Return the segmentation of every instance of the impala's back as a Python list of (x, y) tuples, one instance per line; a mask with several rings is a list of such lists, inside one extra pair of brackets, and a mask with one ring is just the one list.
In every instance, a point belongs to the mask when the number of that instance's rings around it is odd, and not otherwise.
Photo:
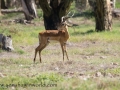
[(64, 37), (65, 35), (65, 31), (64, 30), (58, 31), (60, 30), (47, 30), (44, 32), (40, 32), (39, 34), (39, 38), (51, 40), (59, 41), (61, 37)]

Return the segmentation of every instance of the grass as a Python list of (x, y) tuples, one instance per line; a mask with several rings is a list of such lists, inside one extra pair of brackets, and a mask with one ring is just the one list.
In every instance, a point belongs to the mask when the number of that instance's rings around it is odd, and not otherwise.
[[(61, 81), (61, 79), (64, 79), (58, 75), (52, 74), (41, 74), (43, 75), (39, 75), (35, 77), (31, 78), (27, 79), (29, 78), (24, 77), (14, 76), (10, 76), (4, 79), (1, 79), (0, 83), (2, 83), (0, 88), (2, 89), (0, 90), (4, 89), (3, 90), (8, 88), (15, 87), (17, 90), (17, 87), (27, 88), (32, 87), (47, 87), (49, 85), (53, 86), (51, 87), (56, 87), (57, 85), (57, 81)], [(8, 81), (4, 83), (3, 84), (4, 81)]]
[[(36, 62), (37, 63), (33, 64), (34, 50), (37, 47), (38, 43), (38, 33), (44, 29), (43, 25), (40, 23), (43, 21), (38, 20), (34, 20), (34, 21), (36, 25), (11, 24), (2, 24), (1, 22), (0, 33), (7, 35), (12, 35), (13, 41), (13, 45), (16, 51), (12, 52), (7, 52), (0, 50), (0, 90), (9, 90), (13, 89), (18, 90), (27, 90), (25, 89), (32, 90), (41, 90), (39, 89), (46, 90), (119, 90), (120, 86), (119, 78), (120, 74), (120, 58), (120, 51), (120, 47), (119, 43), (120, 39), (120, 24), (118, 20), (114, 20), (113, 28), (110, 32), (104, 31), (106, 32), (95, 32), (94, 27), (95, 29), (95, 24), (93, 18), (91, 19), (82, 18), (74, 17), (75, 20), (80, 23), (80, 26), (75, 27), (75, 31), (74, 32), (73, 28), (69, 28), (70, 38), (67, 45), (69, 58), (70, 58), (70, 61), (67, 61), (65, 56), (65, 60), (63, 63), (62, 58), (62, 54), (61, 49), (59, 43), (58, 44), (54, 43), (50, 43), (50, 45), (45, 48), (42, 53), (42, 62), (40, 65), (39, 61), (39, 57), (37, 57)], [(99, 72), (103, 75), (99, 76), (96, 76), (96, 72)], [(52, 86), (44, 86), (43, 83), (47, 85), (54, 85)], [(3, 16), (0, 18), (4, 18), (7, 16)], [(86, 22), (82, 24), (81, 24), (84, 20)]]
[[(76, 78), (72, 79), (73, 80), (69, 79), (65, 79), (61, 76), (54, 74), (41, 74), (43, 75), (39, 75), (33, 78), (28, 78), (15, 76), (11, 76), (7, 78), (3, 79), (8, 82), (1, 84), (1, 90), (6, 90), (4, 89), (15, 87), (16, 89), (17, 90), (18, 87), (21, 87), (21, 89), (25, 89), (24, 88), (28, 89), (32, 88), (34, 89), (35, 87), (35, 89), (39, 87), (40, 90), (40, 88), (43, 89), (48, 89), (52, 88), (50, 89), (55, 90), (58, 85), (59, 87), (58, 86), (59, 90), (102, 90), (100, 89), (104, 90), (107, 89), (111, 90), (115, 89), (113, 90), (118, 90), (119, 87), (120, 89), (119, 83), (120, 85), (120, 82), (116, 81), (115, 79), (111, 79), (111, 80), (108, 78), (104, 79), (100, 78), (96, 80), (97, 79), (87, 80), (87, 82), (83, 80), (81, 80), (81, 81)], [(60, 83), (61, 82), (63, 83)], [(68, 82), (70, 83), (67, 83)], [(10, 83), (12, 84), (9, 84)], [(97, 89), (94, 89), (95, 88)]]
[(120, 8), (120, 0), (116, 0), (116, 8)]

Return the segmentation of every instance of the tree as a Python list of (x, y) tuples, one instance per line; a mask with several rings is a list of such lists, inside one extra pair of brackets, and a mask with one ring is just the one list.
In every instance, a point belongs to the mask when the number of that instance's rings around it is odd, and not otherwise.
[(77, 9), (77, 10), (81, 12), (81, 11), (86, 9), (86, 7), (87, 9), (89, 5), (88, 4), (88, 0), (75, 0), (75, 6)]
[[(1, 11), (1, 13), (16, 13), (20, 12), (21, 13), (22, 12), (23, 14), (23, 10), (21, 9), (16, 9), (17, 6), (18, 8), (21, 4), (21, 2), (20, 4), (21, 0), (0, 0), (1, 4), (0, 3), (1, 7), (0, 5)], [(11, 6), (12, 8), (15, 7), (15, 9), (9, 9)]]
[(8, 7), (13, 7), (13, 6), (15, 2), (15, 0), (6, 0), (7, 7), (10, 8)]
[(0, 1), (0, 16), (1, 14), (1, 0)]
[(21, 0), (6, 0), (6, 6), (9, 8), (14, 8), (12, 7), (17, 8), (21, 6)]
[(96, 28), (95, 26), (96, 30), (97, 31), (103, 31), (107, 30), (110, 31), (112, 27), (112, 14), (111, 9), (110, 0), (96, 0), (96, 7), (94, 9), (95, 14)]
[(57, 30), (58, 25), (61, 23), (61, 17), (65, 16), (68, 12), (72, 2), (74, 1), (72, 0), (49, 0), (49, 2), (46, 0), (39, 0), (39, 3), (43, 11), (44, 25), (46, 30)]
[(112, 0), (113, 4), (113, 8), (115, 8), (116, 0)]
[(3, 9), (7, 9), (6, 5), (5, 4), (5, 0), (1, 0), (1, 8)]
[(21, 0), (23, 9), (25, 16), (26, 20), (31, 20), (37, 17), (37, 12), (36, 11), (35, 4), (34, 0)]
[(94, 10), (96, 2), (96, 0), (88, 0), (89, 4), (91, 7), (94, 12)]

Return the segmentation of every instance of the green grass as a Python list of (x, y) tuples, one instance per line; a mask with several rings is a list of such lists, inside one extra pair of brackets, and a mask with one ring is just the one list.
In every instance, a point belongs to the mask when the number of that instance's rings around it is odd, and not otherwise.
[(0, 20), (2, 20), (6, 19), (15, 18), (13, 17), (19, 15), (19, 13), (13, 13), (11, 14), (6, 14), (2, 17), (0, 17)]
[(120, 0), (116, 0), (116, 8), (120, 8)]
[[(70, 38), (67, 42), (71, 44), (67, 46), (68, 50), (68, 56), (70, 57), (70, 61), (67, 61), (65, 56), (65, 60), (63, 63), (62, 58), (62, 53), (59, 44), (51, 44), (46, 48), (43, 51), (41, 57), (42, 55), (42, 61), (41, 65), (39, 62), (39, 58), (37, 55), (36, 64), (33, 64), (34, 50), (37, 47), (38, 43), (38, 33), (44, 29), (43, 25), (40, 25), (42, 21), (38, 20), (34, 20), (34, 22), (38, 24), (36, 26), (32, 25), (14, 24), (6, 25), (8, 24), (1, 24), (0, 31), (0, 33), (2, 33), (6, 35), (12, 35), (13, 41), (13, 45), (16, 51), (12, 52), (7, 52), (0, 50), (0, 90), (9, 90), (13, 89), (18, 90), (26, 90), (24, 89), (33, 90), (41, 90), (39, 89), (46, 90), (119, 90), (120, 86), (119, 78), (120, 74), (120, 55), (120, 47), (119, 43), (120, 39), (120, 23), (118, 20), (114, 20), (113, 28), (110, 32), (104, 31), (106, 32), (95, 32), (95, 24), (93, 18), (91, 19), (85, 19), (85, 23), (84, 24), (80, 24), (80, 26), (75, 27), (75, 33), (73, 29), (74, 28), (69, 28)], [(57, 88), (56, 86), (50, 87), (34, 86), (34, 85), (41, 84), (41, 83), (52, 84), (57, 84)], [(105, 72), (106, 76), (104, 77), (97, 77), (95, 76), (96, 72), (101, 72), (103, 75)], [(84, 18), (80, 18), (74, 17), (75, 20), (80, 22), (81, 23)], [(109, 72), (113, 76), (112, 78), (108, 76)], [(33, 83), (33, 86), (26, 86), (24, 85), (29, 85)], [(112, 65), (112, 63), (117, 63), (117, 65)], [(20, 86), (16, 86), (14, 85), (18, 85), (18, 83), (22, 85)], [(4, 19), (7, 16), (3, 16)], [(5, 86), (1, 85), (3, 84), (7, 86)], [(2, 76), (1, 74), (3, 74), (3, 78)], [(13, 84), (13, 86), (11, 85), (9, 84)]]
[(19, 49), (16, 48), (16, 52), (20, 54), (25, 54), (25, 52), (23, 50)]
[(74, 32), (71, 27), (69, 30), (71, 35), (71, 39), (69, 39), (73, 42), (77, 42), (89, 40), (92, 41), (97, 41), (98, 40), (110, 42), (112, 41), (116, 41), (116, 42), (120, 40), (119, 33), (120, 35), (120, 33), (119, 29), (115, 28), (116, 26), (117, 25), (114, 26), (113, 24), (113, 29), (109, 32), (110, 31), (100, 32), (95, 32), (94, 27), (96, 26), (82, 25), (84, 26), (80, 26), (75, 28), (77, 30)]
[(54, 88), (55, 87), (57, 86), (57, 82), (60, 81), (64, 80), (63, 79), (63, 77), (59, 75), (51, 73), (49, 74), (50, 73), (46, 74), (42, 74), (32, 78), (25, 77), (15, 76), (10, 76), (6, 78), (2, 79), (1, 79), (0, 83), (3, 83), (1, 84), (0, 85), (1, 90), (7, 89), (8, 88), (15, 87), (16, 89), (20, 87), (24, 88), (35, 87), (40, 87), (38, 88), (43, 87), (47, 87), (47, 85), (51, 85), (52, 87), (52, 84)]
[[(3, 83), (1, 84), (0, 84), (0, 88), (1, 90), (5, 90), (9, 88), (9, 89), (13, 87), (17, 88), (16, 89), (16, 90), (20, 88), (24, 89), (25, 88), (32, 90), (29, 88), (35, 88), (37, 90), (37, 88), (45, 89), (46, 90), (52, 88), (50, 89), (55, 90), (57, 86), (57, 90), (104, 90), (106, 89), (111, 90), (115, 89), (113, 90), (118, 90), (120, 88), (119, 83), (120, 85), (120, 82), (115, 80), (116, 79), (111, 79), (111, 80), (108, 78), (102, 79), (104, 78), (98, 78), (97, 80), (95, 79), (90, 79), (86, 81), (87, 80), (79, 80), (76, 78), (70, 79), (66, 79), (62, 76), (52, 73), (47, 73), (49, 74), (41, 74), (35, 77), (31, 78), (15, 76), (10, 76), (6, 78), (2, 79), (1, 79), (0, 83)], [(52, 85), (50, 87), (46, 86), (48, 85)], [(5, 81), (7, 82), (4, 82)]]

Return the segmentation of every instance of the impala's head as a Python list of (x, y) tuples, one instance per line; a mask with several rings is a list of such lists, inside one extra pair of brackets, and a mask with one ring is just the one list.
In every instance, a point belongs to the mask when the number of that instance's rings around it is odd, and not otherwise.
[(67, 29), (67, 25), (66, 22), (61, 22), (58, 27), (58, 30), (66, 30)]
[(61, 19), (61, 22), (59, 26), (58, 25), (58, 30), (62, 30), (67, 29), (67, 26), (70, 26), (67, 22), (68, 19), (73, 17), (74, 13), (70, 16), (68, 15), (72, 13), (70, 12), (69, 12), (65, 17), (64, 15)]
[(62, 17), (61, 20), (62, 22), (66, 22), (68, 19), (73, 17), (75, 12), (70, 12), (72, 11), (68, 12), (68, 14)]
[(67, 19), (64, 15), (61, 19), (61, 22), (58, 27), (58, 30), (65, 30), (67, 28), (67, 24), (66, 21), (68, 18)]

